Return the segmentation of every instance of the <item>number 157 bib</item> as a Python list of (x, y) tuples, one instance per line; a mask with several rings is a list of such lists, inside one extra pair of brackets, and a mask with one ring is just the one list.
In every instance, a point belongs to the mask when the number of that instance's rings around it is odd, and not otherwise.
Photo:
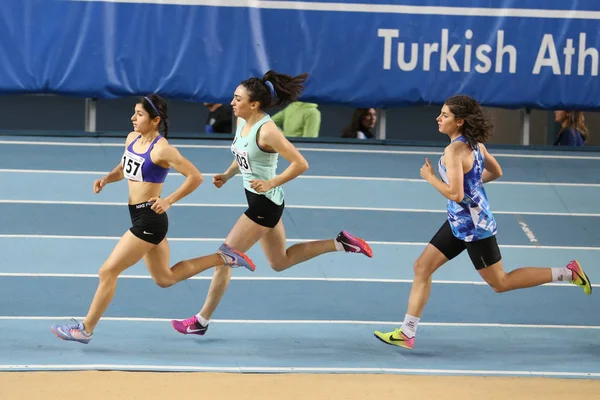
[(142, 169), (145, 159), (139, 156), (128, 151), (125, 151), (122, 160), (122, 165), (124, 173), (125, 178), (135, 181), (143, 181)]

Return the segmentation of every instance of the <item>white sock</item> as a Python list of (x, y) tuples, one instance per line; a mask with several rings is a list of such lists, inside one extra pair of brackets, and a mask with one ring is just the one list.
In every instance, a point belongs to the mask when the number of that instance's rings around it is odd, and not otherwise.
[(208, 320), (201, 316), (199, 312), (198, 314), (196, 314), (197, 319), (200, 324), (204, 327), (208, 326), (210, 320)]
[(572, 271), (566, 267), (563, 267), (559, 268), (551, 268), (552, 276), (552, 282), (564, 281), (568, 281), (567, 282), (572, 280)]
[(408, 337), (408, 338), (412, 338), (415, 337), (417, 329), (418, 324), (420, 320), (420, 318), (412, 316), (406, 313), (404, 321), (401, 328), (404, 335)]
[(345, 251), (344, 247), (343, 247), (342, 243), (335, 239), (334, 238), (334, 242), (336, 249), (336, 251)]

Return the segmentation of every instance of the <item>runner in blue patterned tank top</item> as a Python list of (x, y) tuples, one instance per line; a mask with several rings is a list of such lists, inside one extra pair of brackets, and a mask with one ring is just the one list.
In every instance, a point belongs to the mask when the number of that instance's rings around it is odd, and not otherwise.
[(444, 264), (466, 250), (474, 266), (484, 280), (498, 293), (536, 286), (555, 281), (568, 281), (581, 287), (585, 294), (591, 294), (592, 287), (587, 276), (576, 260), (570, 261), (565, 267), (553, 268), (524, 267), (516, 269), (508, 273), (504, 271), (499, 248), (496, 240), (497, 226), (483, 185), (502, 176), (502, 170), (498, 162), (487, 150), (484, 144), (493, 130), (492, 122), (484, 116), (480, 106), (475, 100), (467, 96), (455, 96), (446, 100), (437, 119), (439, 131), (449, 137), (450, 141), (438, 163), (438, 171), (441, 179), (437, 178), (433, 167), (427, 158), (421, 169), (421, 176), (448, 200), (446, 221), (434, 236), (414, 264), (414, 277), (404, 321), (400, 328), (388, 333), (376, 331), (374, 336), (385, 343), (410, 349), (414, 347), (416, 331), (422, 313), (430, 294), (433, 273)]
[[(465, 173), (463, 177), (464, 183), (463, 188), (464, 196), (461, 202), (457, 202), (452, 200), (448, 200), (447, 210), (449, 223), (453, 234), (457, 238), (466, 242), (472, 242), (487, 238), (495, 235), (497, 231), (496, 222), (492, 213), (482, 180), (482, 176), (484, 171), (484, 156), (480, 145), (471, 151), (473, 160), (471, 170)], [(438, 167), (438, 171), (442, 180), (446, 185), (450, 184), (447, 170), (444, 164), (444, 156), (439, 158)], [(452, 140), (451, 144), (457, 142), (468, 144), (467, 139), (461, 135)]]
[[(107, 175), (95, 181), (93, 187), (94, 193), (100, 193), (105, 185), (127, 179), (129, 192), (128, 197), (129, 209), (132, 226), (121, 238), (99, 271), (99, 284), (88, 313), (82, 322), (52, 325), (51, 330), (61, 339), (87, 344), (92, 338), (95, 327), (111, 302), (115, 292), (118, 276), (128, 268), (143, 259), (152, 278), (159, 286), (165, 288), (197, 274), (218, 264), (233, 266), (247, 266), (247, 257), (223, 244), (217, 253), (201, 258), (195, 265), (179, 264), (170, 269), (169, 262), (169, 245), (166, 238), (168, 227), (167, 211), (171, 205), (193, 192), (203, 181), (200, 171), (175, 148), (168, 143), (168, 112), (166, 102), (157, 95), (149, 95), (140, 99), (131, 118), (134, 130), (127, 136), (124, 152), (119, 164)], [(187, 178), (179, 188), (165, 198), (161, 197), (162, 188), (171, 167)], [(162, 126), (164, 134), (158, 132)]]

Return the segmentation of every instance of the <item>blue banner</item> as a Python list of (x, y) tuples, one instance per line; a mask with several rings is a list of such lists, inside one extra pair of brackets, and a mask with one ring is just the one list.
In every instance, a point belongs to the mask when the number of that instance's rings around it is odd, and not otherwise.
[(191, 0), (1, 0), (0, 5), (0, 93), (51, 93), (83, 97), (112, 98), (156, 92), (171, 98), (193, 101), (229, 102), (238, 83), (250, 76), (260, 76), (270, 68), (290, 74), (311, 73), (303, 99), (320, 103), (373, 107), (388, 107), (422, 104), (440, 104), (449, 96), (459, 93), (472, 95), (486, 106), (509, 107), (600, 109), (598, 74), (600, 1), (485, 0), (376, 0), (368, 4), (353, 0), (342, 3), (330, 0), (311, 2), (291, 1)]

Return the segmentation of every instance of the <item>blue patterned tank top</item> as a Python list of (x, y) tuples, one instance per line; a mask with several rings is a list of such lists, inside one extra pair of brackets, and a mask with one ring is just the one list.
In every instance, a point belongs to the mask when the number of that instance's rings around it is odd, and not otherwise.
[[(447, 211), (448, 219), (454, 236), (466, 242), (471, 242), (491, 237), (497, 233), (497, 229), (496, 222), (492, 213), (482, 181), (482, 176), (484, 169), (484, 157), (478, 145), (473, 151), (474, 160), (472, 169), (464, 175), (464, 198), (459, 202), (448, 200)], [(439, 175), (446, 184), (449, 184), (446, 168), (443, 164), (443, 154), (438, 163), (438, 167)], [(460, 141), (466, 143), (468, 142), (463, 136), (459, 136), (453, 141)]]

